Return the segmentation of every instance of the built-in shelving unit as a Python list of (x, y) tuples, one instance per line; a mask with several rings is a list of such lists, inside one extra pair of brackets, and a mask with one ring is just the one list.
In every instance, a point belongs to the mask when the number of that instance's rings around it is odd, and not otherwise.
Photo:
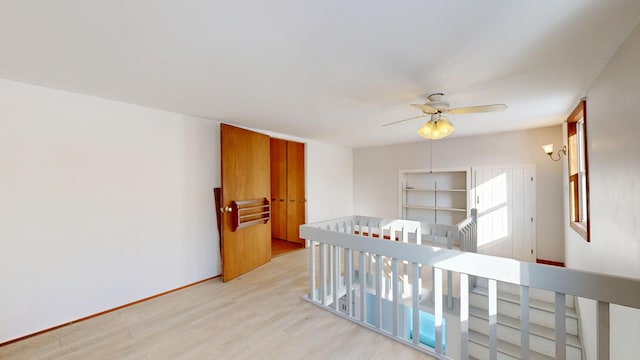
[(470, 169), (448, 169), (432, 170), (419, 169), (415, 170), (399, 170), (399, 180), (400, 218), (438, 224), (455, 224), (466, 218), (469, 212), (468, 199), (470, 184)]

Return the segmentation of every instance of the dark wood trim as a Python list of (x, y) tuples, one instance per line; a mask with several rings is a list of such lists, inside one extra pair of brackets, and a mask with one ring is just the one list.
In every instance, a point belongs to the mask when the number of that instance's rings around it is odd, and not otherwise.
[(217, 227), (219, 238), (219, 244), (221, 250), (222, 245), (221, 241), (222, 237), (221, 222), (221, 210), (222, 206), (221, 197), (221, 188), (219, 187), (215, 187), (217, 188), (213, 188), (215, 207), (216, 217), (217, 223)]
[(52, 327), (33, 333), (29, 334), (1, 343), (0, 342), (0, 347), (24, 340), (38, 335), (80, 322), (118, 310), (137, 304), (174, 292), (208, 281), (221, 277), (221, 274), (192, 283), (170, 290), (145, 298), (110, 309), (78, 319)]
[(572, 112), (567, 119), (567, 122), (572, 123), (573, 123), (577, 122), (580, 118), (584, 118), (585, 116), (586, 110), (585, 112), (586, 107), (586, 105), (585, 107), (586, 102), (585, 100), (581, 100), (580, 102)]
[[(579, 211), (577, 175), (576, 174), (575, 179), (569, 170), (569, 184), (571, 185), (573, 179), (575, 188), (573, 194), (569, 190), (569, 207), (573, 206), (574, 213), (577, 218), (570, 218), (570, 227), (588, 242), (590, 242), (590, 202), (589, 185), (590, 181), (589, 176), (588, 135), (587, 130), (588, 124), (587, 117), (586, 100), (582, 99), (567, 119), (567, 140), (573, 135), (577, 134), (576, 127), (576, 122), (582, 118), (584, 122), (584, 148), (585, 154), (584, 159), (585, 163), (586, 185), (586, 218), (587, 220), (585, 224), (579, 223), (580, 217)], [(569, 145), (568, 154), (568, 160), (570, 164), (572, 156), (576, 156), (576, 149), (572, 149)], [(571, 196), (574, 196), (575, 202), (571, 203)]]
[(564, 262), (559, 262), (548, 260), (540, 259), (536, 259), (536, 263), (548, 265), (563, 267), (565, 267), (565, 266)]

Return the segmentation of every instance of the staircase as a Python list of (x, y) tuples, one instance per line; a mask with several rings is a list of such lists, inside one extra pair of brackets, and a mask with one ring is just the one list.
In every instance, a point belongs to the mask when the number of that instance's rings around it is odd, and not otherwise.
[[(529, 336), (530, 359), (555, 359), (555, 315), (554, 292), (537, 289), (530, 289), (529, 314)], [(520, 303), (519, 286), (506, 283), (498, 283), (497, 348), (497, 359), (520, 359), (521, 353), (520, 346), (521, 340)], [(486, 283), (479, 279), (478, 284), (470, 293), (469, 324), (469, 350), (470, 358), (481, 360), (489, 359), (489, 326), (488, 303)], [(574, 297), (566, 295), (566, 358), (570, 360), (582, 360), (582, 349), (578, 333), (578, 320), (574, 303)]]

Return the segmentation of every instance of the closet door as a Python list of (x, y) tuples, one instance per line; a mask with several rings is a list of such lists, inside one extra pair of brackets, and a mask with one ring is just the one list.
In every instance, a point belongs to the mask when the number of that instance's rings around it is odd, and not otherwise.
[(474, 168), (474, 194), (475, 206), (478, 210), (478, 253), (511, 258), (518, 260), (535, 262), (536, 256), (536, 232), (534, 220), (536, 211), (535, 202), (535, 166), (523, 166), (521, 167), (506, 167), (502, 168), (488, 167)]
[(306, 205), (304, 179), (304, 143), (289, 141), (287, 143), (287, 179), (286, 183), (287, 191), (287, 240), (291, 242), (304, 243), (304, 240), (299, 238), (299, 226), (305, 223), (305, 211)]
[(287, 160), (287, 141), (279, 139), (271, 138), (270, 143), (271, 148), (270, 152), (271, 172), (271, 209), (272, 237), (284, 240), (287, 239)]

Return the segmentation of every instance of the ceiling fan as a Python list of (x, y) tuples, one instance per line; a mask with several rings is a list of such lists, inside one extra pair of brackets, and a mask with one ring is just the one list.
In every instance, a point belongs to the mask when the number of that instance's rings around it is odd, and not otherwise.
[(421, 115), (385, 124), (383, 126), (388, 126), (415, 119), (430, 116), (430, 120), (426, 122), (424, 126), (416, 132), (422, 137), (435, 140), (443, 138), (451, 134), (456, 129), (443, 114), (463, 114), (487, 112), (503, 111), (507, 109), (506, 104), (498, 104), (475, 106), (454, 108), (450, 108), (449, 102), (443, 99), (444, 93), (435, 93), (428, 96), (429, 101), (424, 104), (412, 104), (410, 105), (422, 110), (423, 114)]

